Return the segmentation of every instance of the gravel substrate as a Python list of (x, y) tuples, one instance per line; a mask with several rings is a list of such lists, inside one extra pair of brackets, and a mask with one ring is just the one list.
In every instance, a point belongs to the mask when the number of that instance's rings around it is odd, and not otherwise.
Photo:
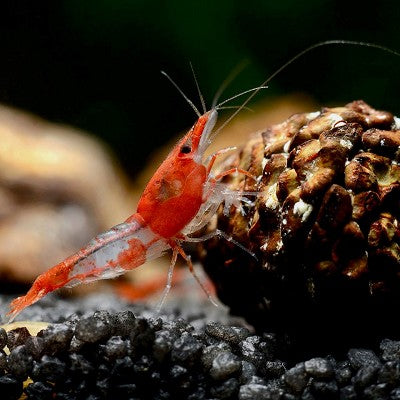
[[(34, 337), (23, 327), (7, 333), (0, 328), (0, 347), (9, 346), (10, 354), (0, 351), (0, 379), (1, 399), (18, 399), (23, 392), (23, 383), (29, 375), (32, 381), (24, 390), (28, 399), (222, 399), (256, 400), (261, 399), (311, 399), (400, 399), (400, 341), (385, 339), (371, 349), (361, 348), (344, 349), (335, 355), (315, 354), (310, 349), (303, 360), (293, 358), (295, 352), (287, 338), (271, 333), (256, 334), (227, 315), (224, 309), (214, 308), (208, 304), (186, 305), (180, 308), (168, 306), (161, 315), (156, 315), (151, 307), (127, 305), (112, 297), (96, 295), (81, 301), (57, 301), (58, 309), (54, 313), (55, 298), (48, 299), (40, 306), (35, 306), (25, 311), (31, 319), (42, 319), (46, 312), (55, 323)], [(92, 311), (100, 304), (113, 311)], [(114, 311), (122, 308), (126, 311)], [(213, 319), (221, 322), (209, 322)]]

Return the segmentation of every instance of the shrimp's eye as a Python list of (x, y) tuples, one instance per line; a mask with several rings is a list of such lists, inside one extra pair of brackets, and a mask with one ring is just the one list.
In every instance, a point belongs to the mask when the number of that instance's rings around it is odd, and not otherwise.
[(183, 145), (180, 150), (181, 153), (186, 154), (190, 153), (192, 150), (190, 146), (188, 145)]

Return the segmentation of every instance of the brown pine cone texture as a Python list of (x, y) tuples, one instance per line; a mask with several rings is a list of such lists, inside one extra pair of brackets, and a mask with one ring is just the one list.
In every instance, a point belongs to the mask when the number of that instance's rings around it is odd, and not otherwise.
[(241, 151), (225, 160), (219, 167), (221, 171), (237, 165), (259, 178), (257, 182), (241, 175), (227, 177), (226, 182), (232, 189), (258, 192), (253, 205), (244, 205), (240, 211), (232, 206), (229, 217), (224, 215), (222, 207), (208, 226), (209, 230), (219, 228), (253, 251), (257, 257), (257, 261), (236, 246), (222, 239), (216, 239), (204, 243), (200, 252), (204, 267), (216, 286), (218, 298), (230, 307), (232, 313), (243, 316), (258, 329), (275, 329), (294, 334), (295, 340), (316, 344), (328, 338), (338, 341), (368, 340), (382, 334), (400, 334), (400, 201), (400, 120), (388, 112), (375, 110), (362, 101), (355, 101), (343, 107), (324, 108), (319, 112), (296, 114), (284, 122), (253, 135)]

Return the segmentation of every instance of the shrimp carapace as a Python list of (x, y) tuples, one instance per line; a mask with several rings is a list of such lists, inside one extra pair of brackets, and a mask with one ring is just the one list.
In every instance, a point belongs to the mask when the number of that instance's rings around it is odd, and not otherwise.
[(165, 238), (175, 237), (195, 216), (204, 200), (204, 184), (207, 179), (207, 168), (202, 162), (203, 155), (208, 145), (208, 139), (217, 117), (217, 112), (213, 110), (201, 116), (192, 128), (178, 143), (164, 162), (160, 166), (147, 185), (139, 201), (137, 211), (153, 232)]

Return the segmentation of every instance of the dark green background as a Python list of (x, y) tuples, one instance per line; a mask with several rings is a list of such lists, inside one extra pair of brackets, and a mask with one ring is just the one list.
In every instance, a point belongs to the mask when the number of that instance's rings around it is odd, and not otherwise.
[[(200, 85), (208, 102), (231, 69), (243, 60), (249, 60), (249, 66), (231, 85), (225, 96), (257, 85), (292, 56), (313, 43), (329, 39), (351, 39), (377, 43), (399, 50), (399, 2), (370, 1), (356, 2), (324, 0), (294, 1), (187, 1), (181, 0), (159, 1), (128, 0), (49, 0), (45, 1), (13, 1), (2, 3), (0, 26), (0, 101), (38, 114), (53, 121), (66, 123), (86, 129), (101, 137), (113, 147), (127, 171), (134, 177), (150, 152), (177, 132), (191, 125), (196, 117), (168, 81), (159, 74), (161, 69), (167, 71), (190, 97), (197, 101), (195, 88), (189, 65), (190, 60), (196, 71)], [(400, 58), (373, 49), (333, 46), (315, 50), (293, 64), (273, 80), (268, 91), (261, 93), (258, 99), (296, 91), (308, 93), (323, 104), (339, 104), (361, 98), (375, 106), (400, 114), (398, 95), (400, 87), (398, 76)]]

